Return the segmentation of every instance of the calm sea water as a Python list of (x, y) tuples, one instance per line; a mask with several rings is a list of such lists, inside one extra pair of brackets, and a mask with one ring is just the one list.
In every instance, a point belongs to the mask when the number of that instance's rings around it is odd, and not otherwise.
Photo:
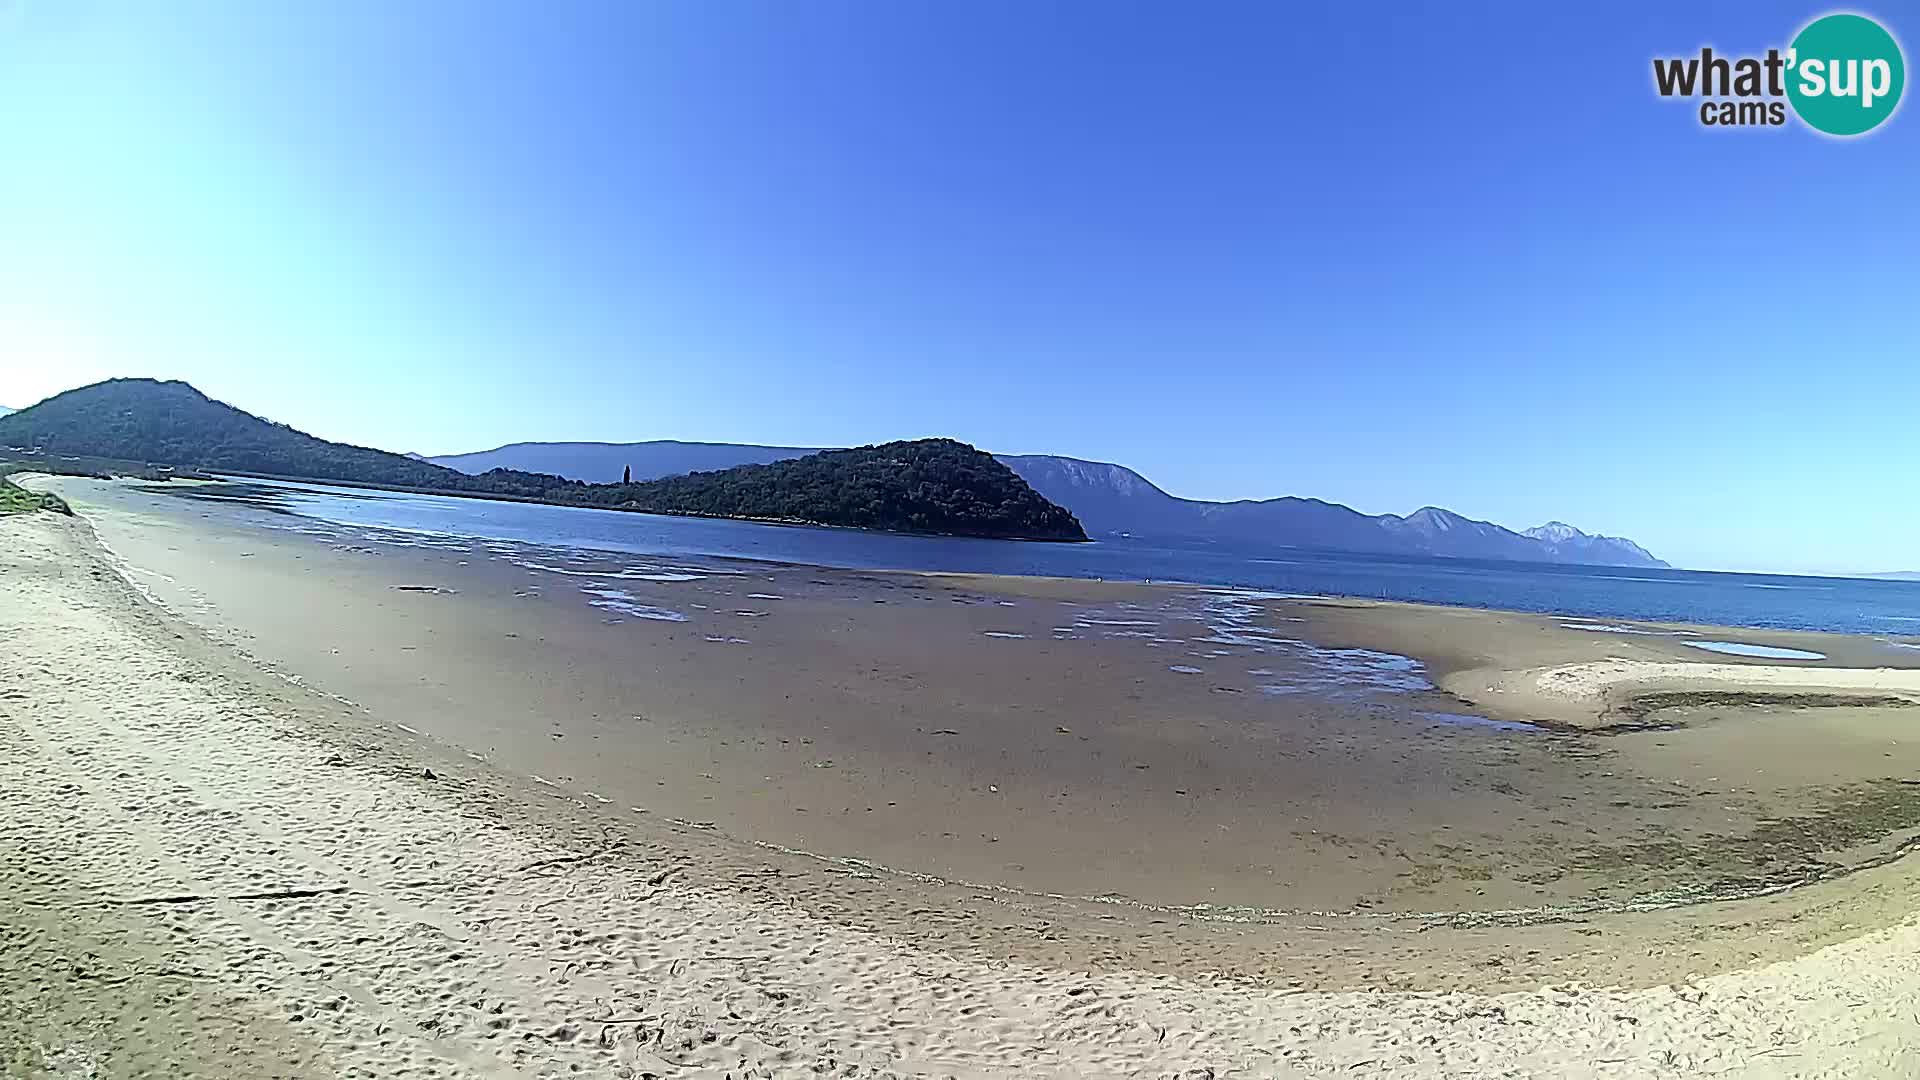
[(237, 516), (266, 523), (284, 512), (343, 526), (372, 527), (542, 545), (662, 555), (746, 558), (856, 569), (897, 569), (1186, 582), (1304, 594), (1361, 597), (1592, 617), (1891, 635), (1920, 634), (1920, 583), (1834, 578), (1556, 565), (1339, 553), (1282, 548), (1258, 551), (1125, 540), (1061, 544), (905, 536), (393, 493), (351, 488), (250, 481), (217, 487), (152, 485), (146, 491), (219, 500)]

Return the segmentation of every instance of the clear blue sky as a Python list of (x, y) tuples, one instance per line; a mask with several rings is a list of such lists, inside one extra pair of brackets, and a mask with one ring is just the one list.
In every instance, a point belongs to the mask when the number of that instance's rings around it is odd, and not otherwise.
[[(1910, 104), (1874, 135), (1846, 143), (1786, 130), (1704, 131), (1688, 105), (1653, 95), (1650, 57), (1781, 45), (1823, 7), (1759, 5), (1350, 5), (931, 2), (280, 3), (0, 0), (0, 403), (16, 406), (112, 374), (185, 378), (215, 397), (324, 436), (400, 450), (460, 452), (517, 440), (685, 438), (828, 446), (945, 433), (997, 451), (1058, 453), (1127, 463), (1176, 494), (1207, 498), (1319, 495), (1377, 513), (1437, 504), (1520, 528), (1554, 517), (1636, 539), (1683, 566), (1863, 571), (1920, 565), (1920, 272), (1920, 117)], [(1918, 41), (1920, 11), (1867, 9)]]

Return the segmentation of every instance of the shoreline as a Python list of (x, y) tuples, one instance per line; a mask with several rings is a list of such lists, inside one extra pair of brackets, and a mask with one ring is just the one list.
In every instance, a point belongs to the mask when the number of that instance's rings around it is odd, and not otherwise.
[[(1456, 692), (1462, 673), (1567, 666), (1622, 653), (1645, 665), (1689, 656), (1681, 632), (1587, 633), (1551, 617), (1391, 602), (1289, 597), (1224, 587), (877, 571), (707, 560), (708, 566), (427, 533), (334, 529), (304, 518), (227, 525), (224, 507), (165, 498), (115, 509), (126, 489), (103, 488), (88, 512), (139, 586), (268, 669), (417, 736), (441, 740), (583, 802), (696, 824), (856, 873), (871, 869), (1029, 898), (1121, 898), (1141, 913), (1183, 911), (1201, 918), (1516, 921), (1757, 894), (1869, 864), (1920, 826), (1920, 810), (1876, 778), (1904, 767), (1875, 746), (1906, 718), (1875, 709), (1798, 708), (1730, 726), (1672, 709), (1606, 743), (1485, 694), (1478, 705)], [(1864, 639), (1774, 631), (1766, 640), (1821, 643), (1828, 671), (1881, 647)], [(1776, 821), (1794, 822), (1818, 842), (1765, 840)], [(1691, 845), (1678, 864), (1658, 845), (1669, 836)], [(1821, 742), (1839, 736), (1857, 749), (1835, 756)]]
[[(1682, 894), (1519, 908), (1420, 911), (1339, 911), (1194, 902), (1182, 903), (1150, 902), (1108, 892), (1074, 894), (1023, 888), (989, 880), (971, 880), (881, 863), (857, 854), (809, 850), (748, 836), (735, 839), (748, 846), (831, 868), (830, 872), (1009, 897), (1010, 902), (1041, 901), (1177, 916), (1199, 923), (1290, 925), (1303, 919), (1463, 928), (1522, 927), (1563, 922), (1570, 918), (1671, 910), (1768, 897), (1889, 864), (1920, 843), (1919, 831), (1886, 854), (1876, 853), (1860, 866), (1828, 869), (1799, 878), (1701, 894)], [(865, 571), (880, 576), (950, 578), (990, 587), (997, 579), (1008, 596), (1050, 585), (1077, 589), (1090, 583), (1081, 579), (984, 575), (902, 570)], [(1368, 609), (1416, 608), (1463, 614), (1482, 613), (1483, 609), (1290, 595), (1281, 599)], [(359, 702), (308, 684), (303, 677), (249, 656), (258, 669), (308, 692), (314, 693), (373, 718), (375, 712)], [(164, 603), (132, 577), (140, 572), (106, 544), (82, 515), (93, 541), (132, 587), (158, 606)], [(1193, 589), (1233, 596), (1250, 590), (1191, 583), (1097, 582), (1125, 594), (1140, 586), (1175, 591)], [(1521, 722), (1550, 731), (1605, 734), (1612, 726), (1604, 723), (1561, 723), (1537, 718)], [(710, 830), (713, 823), (655, 814), (651, 819), (679, 829)], [(822, 572), (832, 568), (758, 560), (731, 560), (764, 568)], [(1695, 668), (1725, 682), (1729, 674), (1704, 663), (1665, 665), (1670, 668)], [(547, 788), (550, 796), (570, 798), (551, 781), (534, 773), (530, 780)], [(1739, 667), (1764, 679), (1781, 669), (1755, 664)], [(1440, 681), (1450, 693), (1455, 675), (1479, 676), (1487, 672), (1472, 670), (1448, 674)], [(1629, 684), (1626, 702), (1659, 690)], [(604, 806), (612, 801), (588, 789), (586, 799)], [(1858, 674), (1860, 669), (1827, 668), (1828, 676)], [(416, 739), (423, 733), (407, 724), (393, 724)], [(1531, 671), (1494, 672), (1515, 679), (1534, 675)], [(485, 764), (487, 757), (467, 752), (464, 757)], [(1539, 618), (1525, 613), (1496, 613), (1524, 619)], [(1692, 685), (1684, 677), (1660, 685)], [(1649, 730), (1650, 725), (1624, 725), (1625, 730)], [(1801, 686), (1831, 686), (1811, 678)], [(1845, 703), (1816, 702), (1813, 707), (1834, 707)], [(586, 810), (590, 804), (574, 797), (573, 804)], [(1717, 628), (1693, 626), (1690, 630), (1711, 632)], [(444, 536), (427, 530), (402, 530)]]
[[(1193, 580), (1163, 576), (1085, 573), (1062, 576), (1039, 571), (948, 569), (877, 563), (849, 563), (747, 554), (702, 554), (686, 556), (716, 558), (783, 568), (809, 567), (852, 573), (896, 573), (940, 577), (989, 579), (999, 576), (1030, 580), (1048, 580), (1246, 590), (1296, 598), (1368, 605), (1451, 608), (1495, 614), (1520, 614), (1541, 619), (1583, 623), (1622, 623), (1658, 628), (1655, 633), (1688, 630), (1705, 634), (1728, 629), (1743, 634), (1786, 636), (1808, 634), (1855, 638), (1870, 636), (1920, 651), (1920, 634), (1900, 629), (1825, 629), (1742, 622), (1691, 623), (1595, 609), (1583, 615), (1580, 608), (1543, 609), (1430, 599), (1392, 599), (1365, 594), (1305, 590), (1227, 580)], [(793, 529), (906, 540), (993, 540), (959, 534), (898, 533), (803, 522), (717, 517), (695, 514), (652, 514), (633, 511), (665, 521), (698, 520), (719, 524), (776, 525)], [(1602, 571), (1634, 568), (1593, 565), (1463, 560), (1435, 557), (1430, 562), (1552, 571)], [(317, 516), (310, 521), (344, 529), (359, 527), (414, 532), (424, 535), (480, 541), (488, 533), (407, 526), (336, 524)], [(350, 493), (355, 488), (327, 482), (258, 475), (262, 480)], [(577, 549), (590, 554), (615, 552), (644, 555), (650, 549), (619, 546), (598, 546), (587, 537), (577, 542)], [(1304, 556), (1350, 557), (1367, 560), (1377, 557), (1369, 553), (1311, 549), (1285, 549)], [(460, 499), (462, 495), (411, 489), (373, 487), (368, 490)], [(304, 511), (273, 507), (264, 502), (244, 499), (234, 500), (266, 511), (308, 517)], [(505, 499), (492, 500), (579, 510), (608, 509)], [(1872, 582), (1884, 579), (1804, 576), (1807, 581)], [(60, 486), (61, 477), (27, 471), (16, 474)], [(1753, 574), (1719, 571), (1680, 571), (1703, 576), (1749, 577)], [(224, 474), (243, 486), (253, 474)], [(1568, 581), (1586, 581), (1587, 574), (1571, 573)], [(1104, 542), (1090, 539), (1084, 543), (1097, 547)], [(191, 482), (168, 487), (200, 486)]]
[[(1672, 1062), (1807, 1076), (1795, 1062), (1860, 1074), (1893, 1068), (1908, 1052), (1901, 1011), (1920, 987), (1920, 926), (1856, 935), (1857, 902), (1875, 893), (1904, 908), (1913, 876), (1901, 865), (1865, 873), (1835, 894), (1739, 903), (1743, 943), (1765, 910), (1802, 940), (1824, 920), (1841, 943), (1790, 962), (1629, 992), (1555, 984), (1496, 995), (1308, 991), (1266, 978), (1149, 975), (1129, 961), (1087, 969), (1069, 959), (997, 960), (982, 918), (1048, 948), (1030, 926), (1076, 935), (1111, 924), (921, 889), (916, 908), (890, 908), (879, 883), (746, 860), (702, 831), (627, 825), (609, 835), (593, 807), (550, 795), (429, 741), (390, 735), (297, 687), (266, 684), (125, 591), (117, 577), (89, 573), (79, 535), (50, 522), (10, 522), (0, 613), (10, 628), (30, 627), (15, 695), (0, 701), (0, 733), (12, 746), (0, 871), (36, 873), (41, 884), (10, 914), (8, 970), (52, 972), (83, 936), (103, 978), (16, 982), (6, 1004), (19, 1016), (96, 1019), (38, 1052), (111, 1063), (142, 1059), (175, 1075), (203, 1075), (247, 1046), (261, 1047), (291, 1075), (399, 1063), (463, 1074), (503, 1067), (763, 1069), (773, 1076), (831, 1058), (855, 1064), (852, 1075), (1096, 1075), (1215, 1068), (1216, 1075), (1453, 1076), (1503, 1069), (1545, 1075), (1657, 1075)], [(1488, 931), (1444, 930), (1437, 949), (1465, 965), (1530, 949), (1596, 949), (1563, 925)], [(1701, 941), (1702, 921), (1655, 915), (1579, 923), (1605, 932), (1603, 952), (1640, 952), (1666, 921), (1681, 940)], [(217, 897), (162, 906), (88, 906), (128, 897), (128, 860), (158, 857), (165, 880), (141, 882), (158, 895)], [(197, 971), (204, 991), (155, 1010), (174, 970)], [(1427, 935), (1361, 934), (1342, 948), (1407, 949)], [(137, 1047), (116, 1041), (112, 1021), (138, 1015), (149, 1033)], [(1243, 952), (1260, 928), (1198, 927)], [(941, 946), (941, 924), (969, 906), (981, 912), (952, 924), (972, 946)], [(1348, 977), (1391, 988), (1378, 958), (1356, 969), (1348, 952)], [(317, 890), (314, 895), (249, 901), (261, 888)], [(450, 978), (472, 1005), (435, 1001)], [(1478, 983), (1500, 985), (1502, 969), (1479, 965)], [(427, 938), (401, 932), (399, 919), (435, 928)], [(202, 823), (210, 810), (224, 822), (211, 838)], [(14, 1039), (61, 1026), (10, 1027)]]
[[(160, 479), (142, 477), (143, 482), (168, 482), (173, 479), (219, 483), (230, 479), (267, 481), (277, 483), (344, 490), (368, 490), (459, 499), (546, 506), (665, 517), (747, 522), (765, 525), (845, 531), (895, 536), (999, 540), (1032, 543), (1061, 543), (1076, 544), (1096, 542), (1085, 534), (1079, 538), (892, 530), (811, 521), (804, 519), (724, 515), (700, 512), (642, 509), (630, 506), (561, 502), (507, 493), (452, 490), (366, 481), (353, 482), (279, 474), (228, 470), (208, 471), (188, 469), (184, 474)], [(16, 475), (44, 476), (87, 475), (38, 473), (25, 466)]]

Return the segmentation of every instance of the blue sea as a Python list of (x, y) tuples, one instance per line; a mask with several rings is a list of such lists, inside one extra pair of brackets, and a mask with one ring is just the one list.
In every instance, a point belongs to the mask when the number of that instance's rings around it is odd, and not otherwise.
[(855, 569), (889, 569), (1185, 582), (1298, 594), (1371, 598), (1587, 617), (1903, 636), (1920, 633), (1920, 582), (1562, 565), (1358, 554), (1275, 547), (1259, 550), (1123, 539), (1067, 544), (908, 536), (396, 493), (353, 488), (247, 480), (216, 487), (153, 485), (150, 492), (214, 497), (262, 523), (288, 513), (341, 526), (467, 538), (502, 540), (562, 549), (591, 549), (669, 556), (742, 558)]

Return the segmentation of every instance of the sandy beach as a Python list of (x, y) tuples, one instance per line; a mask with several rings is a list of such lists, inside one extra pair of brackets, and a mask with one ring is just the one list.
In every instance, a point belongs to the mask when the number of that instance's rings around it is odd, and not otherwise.
[(1902, 102), (1920, 4), (1785, 11), (1770, 5), (1561, 6), (880, 2), (118, 3), (0, 0), (0, 1080), (1920, 1080), (1920, 514), (1908, 499), (1920, 310), (1910, 300), (1920, 116)]
[(1213, 1075), (1894, 1075), (1913, 1038), (1919, 976), (1905, 845), (1920, 826), (1907, 778), (1920, 774), (1920, 745), (1902, 736), (1920, 692), (1919, 656), (1841, 635), (1737, 632), (1740, 642), (1821, 654), (1803, 665), (1705, 655), (1686, 643), (1736, 632), (1648, 624), (1623, 633), (1553, 618), (1111, 583), (864, 573), (684, 560), (550, 561), (457, 545), (356, 545), (228, 527), (211, 511), (133, 506), (90, 482), (58, 481), (83, 518), (7, 517), (0, 592), (9, 676), (0, 701), (8, 798), (0, 838), (7, 881), (5, 1061), (27, 1075)]

